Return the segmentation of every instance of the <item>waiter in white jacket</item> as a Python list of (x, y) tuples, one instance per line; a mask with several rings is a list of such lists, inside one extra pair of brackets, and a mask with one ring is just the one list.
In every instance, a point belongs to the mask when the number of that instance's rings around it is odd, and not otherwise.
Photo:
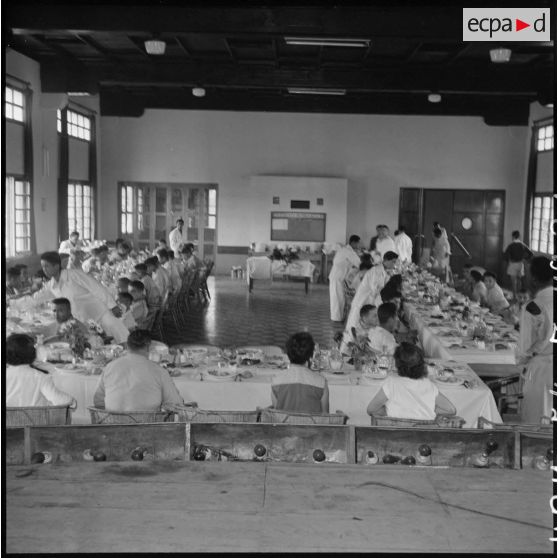
[(381, 300), (380, 291), (385, 285), (398, 259), (398, 255), (392, 251), (387, 251), (383, 257), (382, 263), (375, 265), (367, 271), (355, 293), (347, 320), (346, 325), (346, 330), (350, 331), (350, 327), (356, 327), (360, 319), (360, 309), (366, 304), (370, 304), (378, 306), (382, 303)]
[(46, 252), (41, 255), (41, 268), (49, 280), (42, 289), (33, 296), (34, 304), (40, 304), (56, 298), (67, 298), (70, 302), (73, 313), (78, 320), (85, 322), (92, 320), (99, 323), (107, 335), (111, 336), (117, 344), (126, 342), (129, 333), (127, 328), (119, 318), (122, 313), (110, 291), (90, 276), (81, 270), (73, 269), (61, 269), (60, 255), (56, 252)]
[(349, 239), (349, 243), (336, 252), (332, 264), (332, 268), (328, 278), (329, 280), (330, 306), (330, 316), (332, 321), (342, 322), (344, 317), (343, 314), (345, 303), (345, 298), (344, 281), (351, 269), (354, 268), (358, 269), (360, 262), (360, 258), (356, 251), (359, 247), (360, 243), (360, 237), (356, 235), (352, 235)]
[(398, 253), (401, 264), (412, 262), (412, 257), (413, 243), (410, 237), (406, 233), (405, 227), (400, 225), (396, 234), (394, 240), (396, 251)]
[(520, 314), (520, 336), (518, 352), (516, 359), (518, 364), (527, 364), (524, 373), (523, 398), (521, 406), (521, 422), (535, 424), (540, 423), (543, 416), (551, 416), (553, 407), (551, 390), (557, 391), (553, 386), (553, 352), (554, 344), (550, 341), (554, 333), (554, 325), (553, 314), (554, 308), (553, 271), (550, 259), (543, 256), (533, 257), (530, 266), (532, 282), (536, 292), (535, 298), (527, 304)]
[(184, 224), (184, 220), (180, 217), (176, 222), (176, 226), (169, 234), (169, 244), (170, 248), (174, 253), (176, 258), (180, 258), (180, 252), (185, 240), (183, 237), (182, 232)]

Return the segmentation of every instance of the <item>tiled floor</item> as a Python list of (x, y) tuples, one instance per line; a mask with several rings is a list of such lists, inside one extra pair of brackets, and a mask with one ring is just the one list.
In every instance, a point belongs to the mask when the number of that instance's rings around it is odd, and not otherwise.
[(320, 345), (328, 347), (332, 344), (334, 334), (343, 329), (343, 325), (331, 322), (329, 315), (329, 293), (328, 286), (323, 284), (310, 284), (309, 293), (305, 295), (303, 282), (277, 280), (273, 282), (256, 280), (252, 293), (248, 294), (248, 288), (245, 280), (222, 277), (210, 277), (208, 281), (211, 299), (205, 306), (193, 305), (188, 316), (188, 326), (183, 330), (177, 331), (170, 316), (166, 314), (163, 321), (164, 341), (169, 345), (184, 343), (205, 343), (215, 345), (272, 344), (284, 347), (286, 340), (291, 334), (301, 331), (309, 331)]

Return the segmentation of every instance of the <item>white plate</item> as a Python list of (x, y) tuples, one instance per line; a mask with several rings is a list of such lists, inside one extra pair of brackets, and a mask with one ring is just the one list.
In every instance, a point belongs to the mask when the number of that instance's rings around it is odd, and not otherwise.
[(214, 370), (209, 371), (202, 373), (203, 379), (205, 381), (228, 382), (233, 382), (238, 374), (238, 372), (236, 372), (229, 374), (218, 376), (210, 373)]
[(67, 342), (53, 342), (51, 343), (46, 343), (47, 346), (51, 349), (55, 349), (59, 350), (64, 349), (69, 349), (70, 347), (69, 343)]
[(452, 387), (456, 387), (461, 385), (465, 382), (465, 378), (454, 376), (450, 376), (447, 381), (443, 381), (438, 378), (434, 378), (433, 380), (440, 386)]

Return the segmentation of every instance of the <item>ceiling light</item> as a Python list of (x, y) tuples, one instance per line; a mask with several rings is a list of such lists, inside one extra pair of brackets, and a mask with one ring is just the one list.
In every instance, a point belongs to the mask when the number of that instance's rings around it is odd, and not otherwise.
[(73, 92), (67, 92), (67, 95), (70, 96), (90, 96), (90, 93), (88, 92), (81, 92), (77, 91), (75, 92), (71, 91)]
[(291, 45), (314, 46), (348, 47), (366, 48), (369, 47), (371, 41), (368, 39), (353, 39), (339, 38), (295, 37), (285, 37), (286, 44)]
[(346, 94), (346, 90), (344, 89), (307, 88), (306, 88), (288, 88), (288, 93), (293, 94), (303, 94), (326, 95), (334, 95), (341, 96)]
[(166, 45), (165, 41), (154, 39), (144, 41), (145, 48), (147, 53), (153, 55), (163, 55), (165, 52)]
[(440, 94), (436, 93), (430, 93), (428, 96), (428, 101), (432, 103), (440, 103), (442, 98)]
[(206, 93), (205, 89), (201, 87), (194, 87), (192, 90), (192, 94), (197, 97), (204, 97)]
[(491, 61), (494, 63), (506, 63), (510, 61), (512, 50), (505, 48), (496, 48), (489, 51)]

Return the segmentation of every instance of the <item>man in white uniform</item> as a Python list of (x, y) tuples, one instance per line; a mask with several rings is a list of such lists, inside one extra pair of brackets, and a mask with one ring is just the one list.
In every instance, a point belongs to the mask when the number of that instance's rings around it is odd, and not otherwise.
[(553, 386), (553, 345), (551, 341), (554, 331), (553, 313), (554, 309), (553, 286), (553, 272), (550, 259), (543, 256), (539, 256), (532, 259), (530, 267), (533, 286), (536, 291), (535, 298), (527, 304), (521, 313), (520, 322), (520, 336), (517, 359), (517, 364), (527, 364), (524, 373), (523, 399), (521, 406), (521, 421), (525, 423), (540, 423), (542, 416), (551, 416), (553, 407), (551, 390), (557, 391)]
[(376, 253), (374, 259), (376, 263), (380, 263), (387, 252), (391, 251), (397, 254), (396, 246), (394, 241), (389, 234), (389, 228), (385, 225), (380, 225), (377, 227), (378, 237), (376, 241), (375, 251)]
[(389, 278), (389, 272), (393, 269), (399, 256), (393, 251), (389, 251), (384, 254), (382, 263), (374, 266), (368, 271), (367, 271), (355, 293), (345, 328), (349, 330), (358, 324), (360, 317), (360, 309), (366, 304), (371, 304), (378, 307), (382, 302), (380, 292)]
[(184, 224), (184, 220), (180, 217), (176, 222), (176, 226), (169, 234), (169, 243), (170, 249), (174, 252), (176, 257), (180, 257), (180, 250), (185, 240), (183, 237), (182, 232)]
[(360, 237), (352, 234), (347, 245), (339, 249), (335, 254), (332, 264), (332, 268), (328, 278), (329, 280), (330, 306), (330, 314), (331, 320), (339, 322), (343, 321), (343, 314), (345, 303), (344, 281), (352, 268), (358, 269), (360, 262), (360, 258), (356, 251), (360, 243)]
[(399, 226), (398, 233), (395, 237), (394, 241), (396, 250), (395, 250), (398, 254), (401, 263), (412, 263), (412, 257), (413, 243), (410, 237), (406, 234), (406, 230), (404, 226)]
[(58, 252), (61, 254), (68, 254), (70, 258), (68, 265), (68, 268), (74, 268), (81, 269), (81, 260), (84, 255), (83, 251), (84, 243), (79, 238), (79, 231), (74, 231), (69, 235), (69, 239), (62, 241)]
[(126, 342), (128, 335), (128, 330), (119, 318), (122, 313), (110, 291), (90, 276), (81, 270), (71, 269), (61, 269), (60, 255), (55, 252), (46, 252), (41, 255), (41, 267), (48, 279), (43, 288), (32, 297), (35, 304), (40, 304), (55, 298), (65, 298), (69, 300), (75, 317), (82, 322), (92, 320), (99, 323), (108, 336), (112, 336), (117, 344)]

